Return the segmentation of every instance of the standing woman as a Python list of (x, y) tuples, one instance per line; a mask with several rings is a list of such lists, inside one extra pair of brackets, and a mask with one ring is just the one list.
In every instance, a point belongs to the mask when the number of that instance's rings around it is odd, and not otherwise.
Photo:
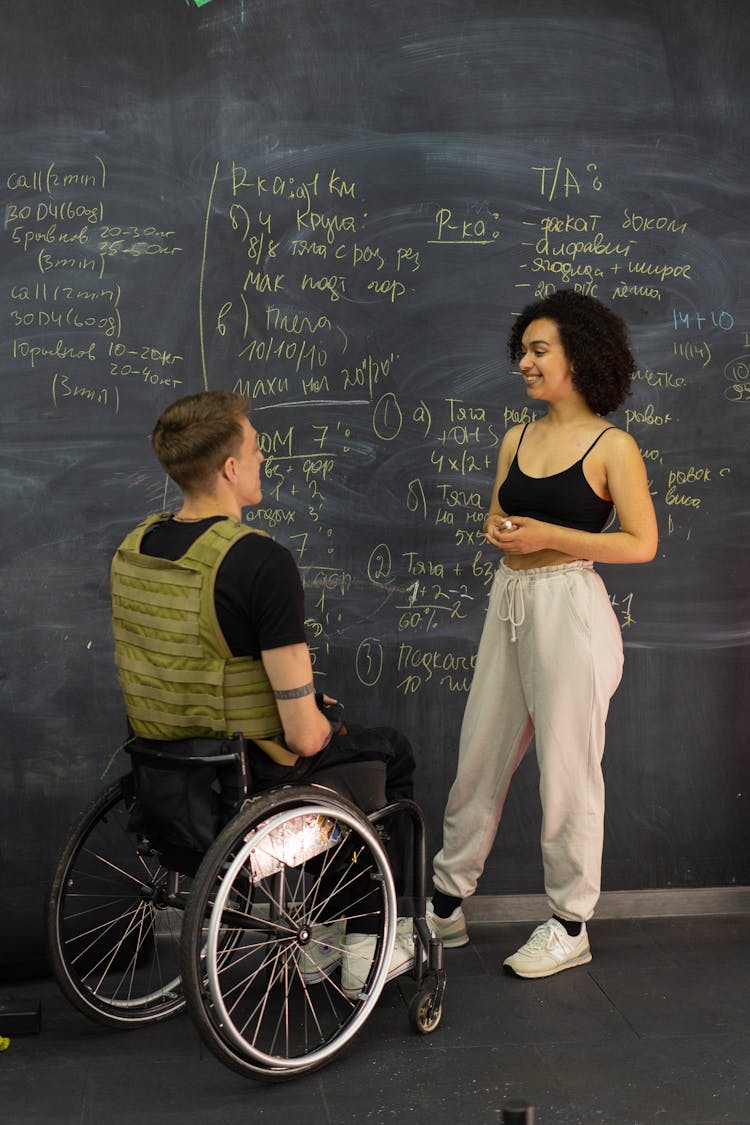
[[(608, 705), (621, 677), (623, 657), (621, 632), (606, 590), (592, 563), (640, 563), (652, 560), (657, 548), (657, 525), (643, 461), (634, 438), (603, 420), (626, 400), (635, 365), (623, 321), (595, 299), (564, 290), (523, 309), (507, 339), (511, 362), (518, 362), (529, 400), (547, 410), (529, 424), (512, 427), (502, 440), (485, 534), (487, 542), (503, 554), (493, 584), (461, 732), (457, 775), (445, 810), (443, 847), (434, 860), (435, 893), (428, 914), (431, 927), (449, 948), (469, 942), (461, 900), (474, 892), (495, 837), (511, 777), (535, 735), (543, 815), (541, 841), (546, 895), (552, 915), (504, 965), (519, 977), (544, 977), (591, 960), (586, 924), (599, 898), (604, 814), (604, 785), (601, 767)], [(615, 506), (619, 529), (601, 534)]]

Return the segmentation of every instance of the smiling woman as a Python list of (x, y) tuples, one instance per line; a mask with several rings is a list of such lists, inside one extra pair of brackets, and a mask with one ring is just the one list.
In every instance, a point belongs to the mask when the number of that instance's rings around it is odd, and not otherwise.
[[(509, 354), (512, 362), (521, 360), (528, 347), (528, 340), (538, 335), (545, 337), (545, 330), (553, 335), (543, 350), (558, 349), (557, 358), (568, 364), (575, 387), (595, 414), (605, 415), (612, 412), (625, 401), (636, 366), (629, 344), (626, 326), (620, 318), (600, 302), (571, 291), (562, 291), (526, 308), (517, 319), (510, 332), (508, 343)], [(535, 324), (543, 330), (539, 333), (528, 331)]]
[[(435, 858), (435, 892), (430, 913), (431, 926), (448, 947), (469, 941), (461, 900), (474, 892), (493, 843), (511, 777), (535, 735), (543, 810), (542, 847), (547, 897), (552, 915), (504, 965), (519, 977), (542, 977), (591, 961), (586, 925), (599, 898), (604, 814), (604, 786), (601, 768), (608, 704), (620, 681), (623, 659), (622, 636), (604, 584), (593, 569), (593, 562), (644, 562), (654, 558), (658, 533), (643, 460), (632, 437), (601, 419), (624, 401), (635, 368), (624, 323), (594, 298), (563, 291), (522, 310), (507, 341), (512, 362), (517, 360), (530, 399), (547, 405), (545, 416), (509, 429), (501, 445), (485, 533), (487, 542), (504, 555), (496, 572), (461, 733), (458, 769), (445, 812), (443, 848)], [(601, 535), (614, 506), (620, 529)]]

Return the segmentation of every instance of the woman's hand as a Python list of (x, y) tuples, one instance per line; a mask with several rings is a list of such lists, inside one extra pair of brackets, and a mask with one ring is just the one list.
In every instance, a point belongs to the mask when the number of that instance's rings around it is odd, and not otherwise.
[(548, 525), (540, 521), (527, 517), (508, 517), (501, 515), (492, 514), (487, 518), (485, 533), (487, 542), (505, 554), (520, 555), (529, 554), (543, 550), (549, 545), (547, 539)]

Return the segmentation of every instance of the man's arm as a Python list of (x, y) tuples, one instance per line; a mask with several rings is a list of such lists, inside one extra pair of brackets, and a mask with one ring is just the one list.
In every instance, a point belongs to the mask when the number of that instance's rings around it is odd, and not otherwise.
[(283, 727), (286, 744), (290, 750), (303, 756), (314, 756), (327, 745), (331, 736), (330, 723), (318, 708), (315, 699), (311, 659), (307, 645), (300, 643), (261, 651), (261, 657), (275, 696)]

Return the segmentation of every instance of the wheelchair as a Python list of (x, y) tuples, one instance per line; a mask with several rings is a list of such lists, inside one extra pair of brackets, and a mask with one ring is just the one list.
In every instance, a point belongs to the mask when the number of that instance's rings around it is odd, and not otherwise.
[[(136, 1028), (165, 1020), (187, 1009), (203, 1042), (222, 1063), (243, 1076), (277, 1082), (321, 1068), (338, 1055), (363, 1028), (385, 984), (397, 934), (396, 890), (387, 852), (390, 825), (398, 815), (412, 825), (414, 989), (408, 1008), (410, 1024), (420, 1035), (434, 1031), (440, 1022), (445, 981), (441, 942), (432, 937), (425, 919), (425, 823), (417, 804), (403, 799), (367, 815), (332, 789), (314, 784), (287, 784), (252, 795), (243, 737), (226, 741), (193, 740), (187, 753), (180, 752), (183, 744), (131, 742), (132, 769), (94, 799), (72, 826), (54, 873), (49, 906), (49, 941), (53, 973), (64, 995), (86, 1016), (111, 1028)], [(159, 801), (156, 817), (143, 809), (143, 765), (188, 779), (180, 797), (180, 817), (190, 805), (191, 839), (169, 832), (170, 801)], [(346, 922), (373, 935), (374, 952), (354, 984), (345, 985), (342, 966)], [(216, 781), (229, 772), (233, 780), (224, 790)]]

